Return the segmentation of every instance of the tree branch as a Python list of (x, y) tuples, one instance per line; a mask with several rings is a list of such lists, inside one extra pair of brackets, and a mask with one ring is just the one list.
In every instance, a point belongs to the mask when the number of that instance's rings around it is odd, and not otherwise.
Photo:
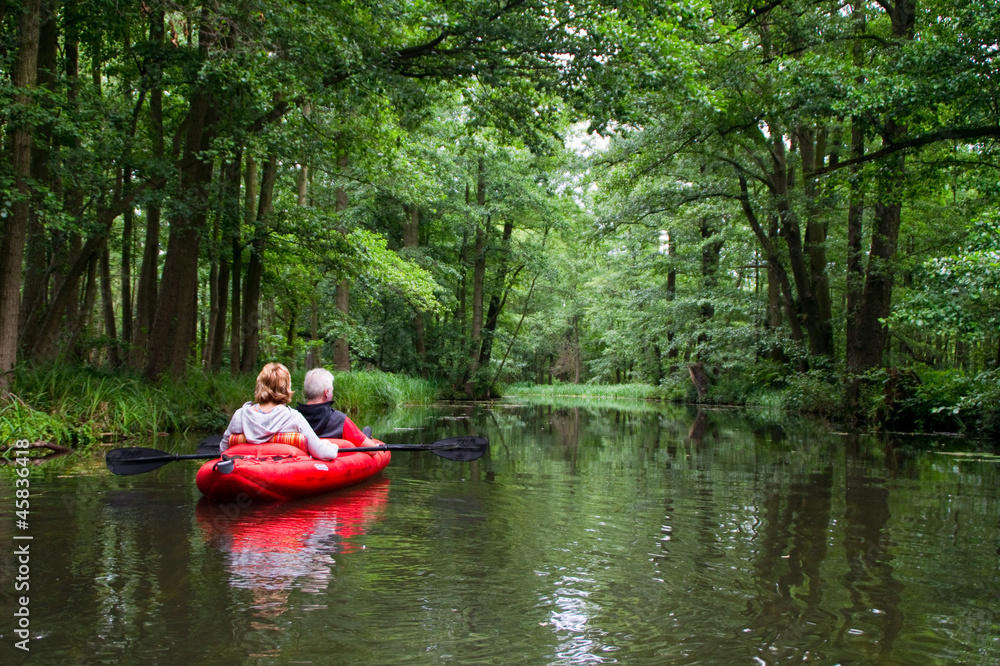
[(808, 172), (806, 177), (814, 177), (833, 172), (846, 167), (878, 160), (884, 157), (904, 150), (920, 147), (941, 141), (984, 138), (1000, 138), (1000, 126), (983, 126), (978, 127), (946, 129), (916, 137), (905, 141), (890, 144), (877, 151), (856, 158), (852, 158)]

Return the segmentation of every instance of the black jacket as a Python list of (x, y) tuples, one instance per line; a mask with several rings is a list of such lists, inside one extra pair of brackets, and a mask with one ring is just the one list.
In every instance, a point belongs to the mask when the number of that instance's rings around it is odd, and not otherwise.
[(342, 439), (346, 415), (342, 412), (333, 409), (331, 401), (317, 404), (297, 404), (296, 409), (303, 415), (318, 437), (325, 438)]

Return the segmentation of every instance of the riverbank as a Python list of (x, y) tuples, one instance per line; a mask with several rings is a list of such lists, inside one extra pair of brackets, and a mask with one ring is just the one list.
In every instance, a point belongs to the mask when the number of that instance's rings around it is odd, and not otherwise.
[[(0, 408), (0, 441), (7, 442), (24, 439), (82, 448), (94, 443), (152, 437), (158, 434), (187, 431), (223, 431), (234, 410), (253, 397), (256, 373), (233, 377), (227, 373), (214, 375), (193, 371), (176, 381), (166, 379), (148, 384), (136, 373), (109, 372), (82, 367), (55, 365), (43, 367), (22, 366), (17, 369), (10, 400)], [(335, 373), (334, 398), (337, 408), (349, 413), (382, 411), (409, 404), (431, 404), (437, 395), (437, 385), (423, 379), (377, 372)], [(305, 370), (292, 372), (294, 388), (300, 392)]]
[[(511, 385), (504, 392), (509, 397), (551, 398), (571, 395), (591, 399), (645, 400), (764, 408), (770, 413), (818, 415), (834, 421), (864, 424), (873, 429), (914, 432), (959, 432), (995, 440), (1000, 434), (1000, 371), (991, 371), (968, 377), (950, 372), (909, 370), (905, 372), (883, 372), (869, 378), (860, 394), (860, 406), (854, 413), (846, 413), (844, 384), (818, 371), (787, 376), (758, 373), (713, 376), (700, 400), (690, 379), (678, 372), (657, 385), (637, 383), (612, 385), (558, 383)], [(177, 381), (165, 379), (151, 385), (134, 373), (105, 371), (78, 366), (58, 365), (41, 367), (21, 365), (16, 371), (11, 400), (0, 407), (0, 442), (24, 439), (81, 448), (96, 442), (114, 442), (184, 431), (222, 432), (231, 414), (253, 395), (256, 375), (205, 374), (194, 370)], [(430, 380), (378, 372), (335, 373), (335, 405), (349, 414), (375, 414), (405, 405), (430, 405), (440, 396), (440, 387)], [(293, 371), (293, 386), (300, 390), (305, 370)]]
[(860, 383), (858, 406), (850, 410), (845, 403), (846, 387), (838, 377), (818, 371), (791, 375), (767, 374), (758, 368), (758, 372), (727, 375), (723, 373), (711, 377), (704, 395), (699, 397), (693, 384), (685, 372), (678, 372), (656, 385), (638, 383), (611, 385), (561, 383), (545, 384), (516, 384), (507, 388), (506, 395), (512, 397), (550, 398), (560, 396), (619, 399), (631, 399), (762, 408), (775, 412), (821, 416), (832, 421), (866, 425), (874, 429), (923, 433), (953, 432), (994, 439), (1000, 438), (1000, 371), (994, 370), (968, 376), (958, 372), (930, 370), (882, 371), (873, 374)]

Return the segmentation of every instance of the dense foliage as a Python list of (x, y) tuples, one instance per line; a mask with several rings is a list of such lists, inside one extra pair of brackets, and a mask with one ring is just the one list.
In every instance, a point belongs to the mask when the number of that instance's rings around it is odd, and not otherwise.
[(1000, 344), (996, 141), (1000, 133), (996, 48), (1000, 11), (997, 1), (741, 2), (526, 1), (513, 2), (159, 1), (8, 0), (0, 5), (0, 124), (4, 151), (0, 172), (0, 373), (17, 396), (18, 369), (66, 362), (153, 381), (201, 374), (253, 374), (263, 360), (279, 359), (294, 367), (365, 368), (432, 379), (448, 397), (485, 398), (516, 382), (651, 385), (655, 395), (676, 399), (783, 405), (909, 428), (998, 427)]

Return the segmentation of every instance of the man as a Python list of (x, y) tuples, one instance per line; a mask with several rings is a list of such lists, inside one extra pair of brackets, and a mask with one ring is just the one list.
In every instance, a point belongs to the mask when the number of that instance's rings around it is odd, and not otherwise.
[(307, 402), (297, 404), (296, 410), (303, 415), (318, 437), (333, 439), (344, 439), (358, 446), (377, 446), (376, 442), (363, 432), (343, 413), (332, 408), (333, 374), (322, 368), (316, 368), (306, 373), (302, 392)]

